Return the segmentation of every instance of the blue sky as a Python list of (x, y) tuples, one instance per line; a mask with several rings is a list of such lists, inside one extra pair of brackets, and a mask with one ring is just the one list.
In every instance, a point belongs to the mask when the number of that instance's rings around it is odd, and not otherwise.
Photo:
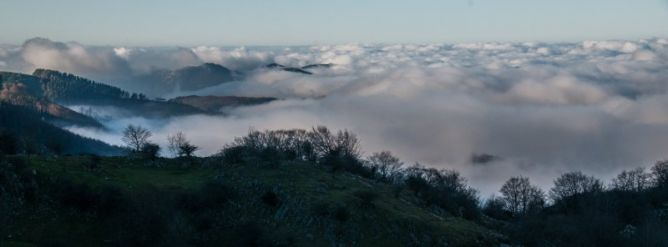
[(395, 0), (327, 0), (272, 0), (217, 1), (211, 0), (186, 1), (182, 0), (116, 0), (112, 1), (82, 0), (42, 1), (34, 0), (3, 0), (0, 4), (0, 43), (18, 44), (29, 38), (39, 36), (61, 41), (77, 41), (87, 44), (104, 45), (298, 45), (344, 43), (417, 43), (485, 41), (570, 41), (590, 39), (632, 39), (668, 36), (668, 1), (664, 0), (434, 0), (399, 1)]

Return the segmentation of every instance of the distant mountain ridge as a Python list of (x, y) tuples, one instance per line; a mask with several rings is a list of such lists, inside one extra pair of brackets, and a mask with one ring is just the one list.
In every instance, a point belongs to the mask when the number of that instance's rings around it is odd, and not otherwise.
[(221, 65), (213, 63), (205, 63), (198, 66), (190, 66), (174, 70), (155, 70), (145, 75), (138, 76), (137, 81), (142, 83), (141, 87), (145, 90), (150, 90), (151, 94), (155, 94), (159, 95), (176, 92), (185, 91), (194, 91), (232, 81), (235, 79), (233, 71)]
[(264, 97), (248, 97), (226, 96), (198, 96), (192, 95), (190, 96), (184, 96), (175, 98), (170, 100), (170, 102), (176, 102), (182, 104), (189, 105), (204, 111), (211, 112), (218, 112), (222, 109), (228, 107), (235, 107), (242, 106), (255, 105), (267, 103), (276, 100), (276, 98)]
[(291, 67), (276, 63), (273, 63), (266, 65), (265, 68), (280, 70), (288, 72), (298, 73), (307, 75), (311, 75), (314, 73), (308, 70), (311, 70), (309, 69), (324, 68), (330, 68), (334, 65), (332, 64), (311, 64), (301, 67)]

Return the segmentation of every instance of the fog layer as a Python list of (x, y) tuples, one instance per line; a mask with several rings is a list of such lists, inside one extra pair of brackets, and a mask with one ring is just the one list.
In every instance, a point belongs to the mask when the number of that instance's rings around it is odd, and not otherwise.
[[(111, 84), (129, 75), (138, 74), (159, 68), (176, 68), (208, 62), (219, 63), (244, 75), (243, 79), (194, 92), (174, 92), (166, 96), (198, 94), (276, 97), (283, 99), (268, 104), (229, 110), (226, 116), (187, 116), (167, 120), (107, 117), (106, 124), (114, 130), (109, 134), (86, 129), (70, 128), (75, 132), (118, 144), (120, 130), (128, 123), (138, 123), (151, 128), (155, 134), (153, 140), (164, 145), (166, 135), (182, 130), (200, 149), (199, 155), (211, 155), (236, 136), (244, 135), (249, 129), (308, 128), (319, 125), (351, 130), (359, 135), (366, 153), (389, 149), (407, 163), (419, 162), (425, 165), (460, 170), (485, 196), (497, 190), (504, 180), (513, 175), (528, 176), (546, 188), (562, 172), (580, 170), (606, 179), (623, 169), (648, 165), (657, 160), (667, 158), (668, 136), (668, 39), (655, 39), (632, 41), (588, 41), (577, 43), (494, 43), (395, 45), (347, 45), (277, 48), (232, 48), (210, 47), (174, 48), (92, 47), (74, 43), (61, 43), (43, 39), (33, 39), (20, 46), (0, 46), (0, 70), (29, 71), (39, 66), (82, 74)], [(314, 69), (312, 75), (262, 69), (264, 65), (274, 62), (297, 67), (309, 64), (332, 63), (334, 67)], [(471, 164), (472, 154), (490, 154), (501, 158), (490, 163)]]

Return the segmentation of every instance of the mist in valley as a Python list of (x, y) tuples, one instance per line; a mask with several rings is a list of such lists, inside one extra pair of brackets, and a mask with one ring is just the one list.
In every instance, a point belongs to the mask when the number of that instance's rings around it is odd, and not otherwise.
[[(459, 170), (485, 196), (495, 193), (509, 176), (524, 175), (546, 189), (560, 173), (578, 170), (607, 180), (622, 170), (651, 164), (666, 157), (664, 147), (668, 146), (668, 100), (665, 82), (668, 78), (668, 39), (654, 39), (627, 41), (588, 41), (573, 43), (483, 43), (396, 45), (357, 44), (301, 47), (216, 47), (201, 46), (188, 48), (119, 47), (99, 47), (32, 38), (21, 46), (4, 47), (0, 53), (0, 69), (27, 72), (37, 68), (47, 68), (76, 73), (133, 91), (133, 78), (160, 69), (174, 69), (206, 63), (217, 63), (233, 71), (235, 80), (192, 91), (173, 90), (169, 93), (156, 95), (143, 91), (151, 97), (169, 98), (190, 95), (273, 97), (278, 99), (267, 104), (221, 109), (223, 115), (193, 115), (160, 119), (154, 119), (123, 113), (123, 109), (95, 106), (72, 106), (79, 111), (86, 111), (109, 127), (109, 132), (70, 126), (69, 131), (121, 145), (120, 133), (127, 124), (138, 124), (152, 129), (154, 142), (165, 146), (167, 136), (181, 130), (200, 148), (197, 155), (213, 155), (236, 137), (244, 135), (251, 129), (308, 129), (317, 125), (325, 125), (333, 129), (347, 129), (359, 135), (365, 154), (389, 149), (407, 164), (419, 163), (427, 166)], [(328, 67), (312, 69), (310, 75), (266, 68), (271, 63), (299, 68), (311, 64), (332, 64)], [(473, 162), (474, 155), (490, 155), (496, 158), (488, 162)]]

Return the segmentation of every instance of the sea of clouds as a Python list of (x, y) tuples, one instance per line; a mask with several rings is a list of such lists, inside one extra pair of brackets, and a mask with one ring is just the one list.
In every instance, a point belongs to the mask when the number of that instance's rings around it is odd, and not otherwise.
[[(490, 43), (391, 45), (360, 44), (295, 47), (92, 47), (72, 42), (64, 43), (34, 38), (19, 46), (0, 46), (0, 70), (29, 72), (35, 68), (44, 67), (80, 74), (112, 84), (125, 78), (160, 68), (172, 69), (209, 62), (219, 63), (244, 75), (241, 80), (193, 92), (173, 92), (166, 97), (195, 94), (276, 97), (282, 99), (268, 104), (226, 110), (226, 116), (188, 116), (169, 119), (119, 118), (110, 117), (106, 123), (115, 131), (102, 133), (87, 129), (71, 128), (74, 132), (119, 144), (119, 131), (128, 123), (138, 123), (151, 128), (156, 142), (164, 145), (166, 135), (182, 130), (200, 148), (199, 155), (213, 154), (235, 137), (247, 133), (248, 129), (309, 128), (315, 125), (325, 125), (335, 129), (348, 129), (358, 134), (367, 153), (389, 149), (407, 163), (419, 162), (424, 165), (459, 170), (486, 196), (496, 191), (509, 176), (523, 175), (547, 189), (560, 173), (577, 170), (608, 179), (623, 169), (652, 165), (655, 161), (668, 158), (668, 39), (655, 38), (635, 41), (588, 41), (572, 43)], [(290, 66), (301, 66), (317, 63), (333, 63), (334, 67), (316, 69), (313, 76), (258, 68), (274, 62)], [(490, 154), (501, 158), (487, 164), (472, 164), (472, 154)]]

